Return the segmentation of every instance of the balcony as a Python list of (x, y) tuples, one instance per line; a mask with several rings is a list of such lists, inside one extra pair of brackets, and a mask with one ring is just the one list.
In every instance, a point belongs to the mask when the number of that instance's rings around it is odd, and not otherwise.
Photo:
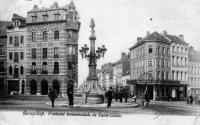
[(30, 74), (36, 74), (36, 70), (31, 70)]
[(59, 74), (59, 71), (58, 70), (54, 70), (53, 73), (54, 74)]
[(47, 70), (43, 70), (42, 69), (41, 74), (48, 74), (48, 71)]
[(12, 76), (15, 78), (19, 78), (19, 73), (18, 75), (17, 73)]

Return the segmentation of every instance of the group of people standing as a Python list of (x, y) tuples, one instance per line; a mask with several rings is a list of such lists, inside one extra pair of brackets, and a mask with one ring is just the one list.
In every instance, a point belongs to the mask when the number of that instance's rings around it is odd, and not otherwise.
[(192, 93), (187, 99), (187, 104), (189, 104), (194, 105), (192, 104), (197, 105), (199, 106), (200, 104), (200, 96), (196, 95), (193, 97)]

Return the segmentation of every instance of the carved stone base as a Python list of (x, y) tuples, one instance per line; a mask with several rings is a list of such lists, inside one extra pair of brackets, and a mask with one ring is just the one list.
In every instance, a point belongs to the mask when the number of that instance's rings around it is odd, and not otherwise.
[[(85, 87), (83, 91), (86, 91), (87, 93), (87, 103), (90, 104), (95, 104), (104, 103), (104, 91), (97, 85), (97, 81), (95, 80), (89, 80), (91, 81), (87, 81), (85, 84)], [(82, 92), (78, 92), (80, 93), (76, 93), (75, 96), (75, 97), (80, 98), (81, 101), (82, 99)]]

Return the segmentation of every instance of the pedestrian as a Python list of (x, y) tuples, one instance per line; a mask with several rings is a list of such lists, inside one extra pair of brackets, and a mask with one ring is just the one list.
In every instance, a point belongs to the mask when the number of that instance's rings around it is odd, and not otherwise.
[(56, 93), (50, 88), (49, 91), (48, 97), (50, 98), (52, 105), (53, 108), (54, 106), (54, 102), (57, 97)]
[(119, 96), (118, 92), (115, 92), (115, 99), (116, 103), (118, 99), (118, 94)]
[(189, 102), (192, 106), (193, 102), (193, 96), (191, 94), (189, 97), (190, 102)]
[(112, 87), (111, 86), (107, 92), (106, 91), (106, 96), (108, 100), (107, 108), (108, 107), (109, 108), (111, 106), (113, 95)]
[(119, 93), (120, 103), (122, 103), (123, 98), (121, 90)]
[(147, 103), (143, 105), (146, 105), (143, 107), (148, 107), (150, 100), (148, 91), (145, 91), (145, 103)]
[(67, 92), (69, 104), (70, 109), (71, 108), (73, 108), (73, 85), (71, 84), (70, 83), (67, 87)]
[(125, 103), (127, 103), (128, 99), (128, 93), (126, 91), (124, 94), (125, 99)]
[(132, 104), (134, 102), (136, 105), (136, 96), (134, 94), (132, 98)]
[(194, 104), (197, 105), (198, 105), (198, 96), (196, 95), (194, 95)]

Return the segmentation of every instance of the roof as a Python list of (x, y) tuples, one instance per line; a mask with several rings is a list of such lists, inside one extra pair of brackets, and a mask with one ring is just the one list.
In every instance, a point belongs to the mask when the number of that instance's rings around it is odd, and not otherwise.
[(156, 31), (152, 33), (144, 38), (140, 41), (135, 44), (135, 45), (128, 49), (130, 50), (138, 46), (139, 45), (140, 45), (146, 42), (153, 41), (158, 41), (162, 42), (169, 43), (169, 40), (168, 40), (162, 35)]
[(12, 20), (19, 20), (26, 21), (26, 18), (14, 13), (12, 17)]
[(180, 43), (189, 44), (187, 43), (183, 40), (182, 40), (177, 36), (169, 34), (166, 34), (166, 38), (167, 37), (173, 41), (176, 42)]
[(200, 55), (200, 51), (192, 50), (193, 51), (189, 52), (189, 56), (187, 57), (189, 57), (189, 61), (194, 62), (199, 62), (200, 64), (200, 57), (199, 59)]
[(7, 34), (7, 26), (11, 24), (13, 22), (9, 21), (0, 21), (0, 36), (6, 36)]

